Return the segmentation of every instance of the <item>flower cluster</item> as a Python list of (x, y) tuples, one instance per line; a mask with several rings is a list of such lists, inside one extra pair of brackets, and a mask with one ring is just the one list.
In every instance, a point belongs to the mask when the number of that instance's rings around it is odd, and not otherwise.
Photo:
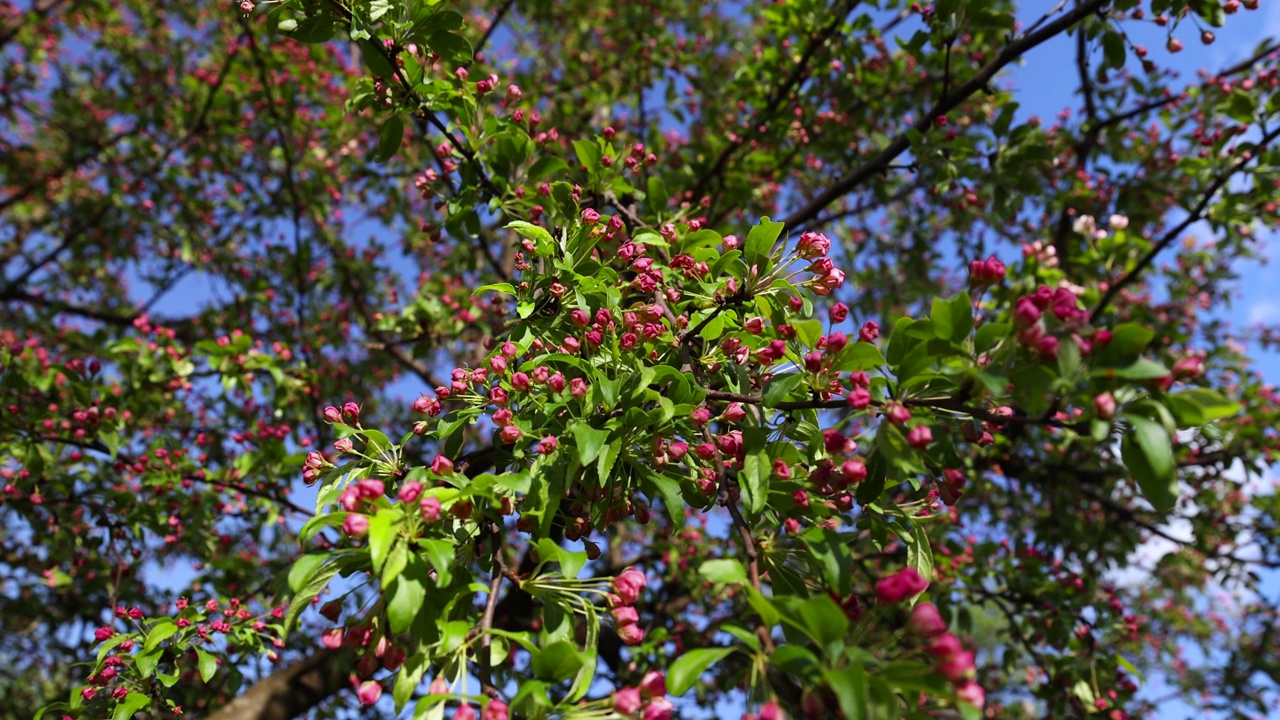
[(638, 601), (647, 581), (643, 572), (633, 568), (623, 571), (613, 582), (613, 594), (609, 596), (610, 609), (616, 624), (619, 636), (626, 645), (637, 645), (644, 640), (644, 630), (638, 626), (639, 617), (634, 605)]
[(673, 716), (674, 704), (666, 697), (667, 691), (665, 675), (658, 671), (648, 671), (642, 678), (639, 684), (633, 687), (625, 687), (615, 692), (612, 701), (612, 707), (618, 714), (627, 717), (639, 717), (643, 720), (670, 720)]

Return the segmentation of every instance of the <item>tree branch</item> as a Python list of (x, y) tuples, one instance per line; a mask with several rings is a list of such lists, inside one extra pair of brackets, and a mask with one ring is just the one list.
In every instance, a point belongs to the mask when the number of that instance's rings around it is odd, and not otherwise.
[(969, 81), (944, 97), (918, 119), (911, 129), (898, 135), (895, 140), (852, 173), (839, 180), (783, 220), (785, 229), (789, 231), (817, 216), (825, 208), (863, 183), (879, 174), (899, 156), (910, 148), (909, 132), (914, 131), (922, 133), (928, 130), (939, 116), (943, 116), (986, 87), (998, 72), (1030, 50), (1056, 36), (1106, 6), (1110, 0), (1087, 0), (1058, 19), (1004, 47), (992, 61), (978, 71)]

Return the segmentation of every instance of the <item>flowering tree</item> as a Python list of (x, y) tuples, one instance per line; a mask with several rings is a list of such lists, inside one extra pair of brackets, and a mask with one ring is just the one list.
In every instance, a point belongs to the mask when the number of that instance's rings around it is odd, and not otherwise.
[[(38, 0), (0, 3), (0, 259), (0, 604), (0, 717), (203, 717), (240, 720), (403, 711), (417, 718), (913, 717), (1145, 717), (1161, 698), (1141, 687), (1154, 674), (1174, 695), (1232, 717), (1264, 716), (1277, 702), (1276, 604), (1260, 573), (1279, 564), (1276, 496), (1257, 483), (1276, 452), (1274, 391), (1250, 370), (1243, 333), (1215, 316), (1276, 216), (1279, 46), (1267, 43), (1189, 81), (1167, 69), (1171, 55), (1249, 17), (1258, 0), (1084, 0), (1016, 6), (1009, 0), (755, 3), (328, 0), (222, 3)], [(1011, 67), (1054, 46), (1075, 58), (1052, 79), (1066, 108), (1052, 125), (1022, 111)], [(1137, 551), (1155, 538), (1173, 548), (1148, 568)]]

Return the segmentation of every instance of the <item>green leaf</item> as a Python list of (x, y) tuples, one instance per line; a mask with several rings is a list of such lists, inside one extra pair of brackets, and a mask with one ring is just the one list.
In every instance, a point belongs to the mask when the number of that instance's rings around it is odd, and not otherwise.
[(796, 675), (802, 675), (810, 669), (820, 665), (818, 658), (810, 650), (799, 644), (785, 644), (776, 648), (770, 659), (770, 664), (788, 673)]
[(586, 562), (586, 553), (579, 551), (572, 551), (562, 548), (549, 538), (542, 538), (536, 545), (541, 561), (540, 565), (552, 562), (559, 564), (561, 573), (565, 578), (576, 579)]
[(457, 556), (457, 549), (454, 544), (444, 540), (436, 539), (423, 539), (418, 541), (419, 546), (424, 552), (437, 574), (436, 582), (437, 586), (442, 587), (448, 586), (452, 581), (452, 566)]
[(593, 141), (584, 139), (580, 139), (573, 142), (575, 153), (580, 164), (587, 169), (588, 173), (593, 173), (599, 168), (601, 157), (601, 152), (598, 145)]
[(805, 379), (803, 374), (798, 372), (772, 376), (765, 386), (763, 397), (765, 407), (772, 408), (787, 400), (793, 390), (801, 384)]
[(747, 572), (738, 560), (729, 558), (713, 559), (704, 561), (699, 568), (698, 573), (708, 581), (716, 583), (745, 583), (748, 579)]
[(1160, 423), (1135, 415), (1124, 415), (1131, 428), (1121, 439), (1121, 454), (1125, 464), (1133, 475), (1146, 499), (1159, 511), (1167, 511), (1173, 508), (1177, 498), (1176, 476), (1170, 435)]
[(197, 656), (199, 673), (203, 682), (208, 683), (216, 673), (218, 665), (216, 657), (210, 653), (200, 648), (195, 648)]
[(528, 222), (518, 220), (507, 224), (505, 227), (534, 242), (536, 254), (541, 257), (548, 257), (554, 254), (556, 245), (553, 237), (546, 229)]
[(991, 323), (987, 323), (979, 327), (975, 336), (975, 352), (982, 353), (988, 351), (993, 347), (1001, 340), (1008, 336), (1010, 327), (1008, 323), (996, 322)]
[(657, 174), (649, 177), (647, 184), (646, 204), (648, 204), (651, 213), (655, 215), (661, 215), (666, 212), (668, 206), (669, 196), (666, 188), (661, 178)]
[(335, 24), (331, 15), (327, 13), (321, 13), (298, 22), (290, 33), (291, 39), (308, 44), (314, 44), (327, 42), (332, 39), (335, 33)]
[[(762, 265), (764, 260), (768, 257), (785, 226), (783, 222), (773, 222), (767, 217), (763, 217), (760, 223), (751, 229), (745, 242), (743, 248), (744, 259), (748, 267), (755, 265)], [(766, 269), (761, 267), (762, 272)]]
[(969, 335), (973, 328), (973, 316), (971, 300), (968, 292), (964, 291), (948, 299), (937, 298), (933, 299), (931, 316), (935, 337), (960, 344)]
[(862, 342), (848, 344), (839, 354), (834, 370), (841, 372), (854, 372), (870, 370), (886, 362), (877, 345)]
[(288, 577), (288, 585), (290, 590), (295, 593), (307, 583), (315, 573), (316, 569), (320, 567), (331, 556), (327, 553), (305, 554), (297, 559), (290, 570)]
[(150, 678), (154, 673), (163, 651), (159, 649), (153, 649), (153, 650), (141, 652), (134, 656), (134, 662), (137, 670), (142, 678)]
[(1206, 388), (1189, 388), (1171, 396), (1196, 404), (1203, 414), (1204, 422), (1209, 422), (1234, 416), (1243, 411), (1243, 406), (1226, 398), (1219, 392)]
[(396, 72), (385, 54), (381, 43), (371, 39), (359, 40), (365, 66), (377, 77), (392, 81), (396, 76)]
[(796, 333), (796, 339), (806, 347), (813, 348), (817, 346), (818, 342), (822, 335), (822, 324), (819, 320), (813, 319), (792, 322), (792, 326)]
[(823, 676), (836, 696), (844, 718), (848, 720), (865, 720), (867, 716), (868, 692), (868, 680), (865, 669), (861, 665), (853, 664), (839, 670), (825, 670)]
[(802, 625), (810, 636), (824, 646), (831, 647), (842, 641), (849, 627), (849, 620), (846, 614), (828, 594), (820, 594), (790, 608), (796, 614), (791, 619)]
[(541, 180), (547, 177), (559, 174), (568, 169), (568, 164), (562, 158), (549, 155), (540, 158), (529, 167), (527, 174), (528, 180)]
[(771, 467), (766, 445), (768, 434), (762, 427), (746, 427), (743, 434), (743, 444), (745, 451), (743, 470), (739, 475), (739, 482), (745, 513), (752, 517), (759, 515), (764, 509), (766, 505)]
[(158, 621), (148, 632), (143, 647), (143, 652), (148, 652), (156, 648), (162, 642), (168, 639), (178, 632), (179, 629), (173, 620), (165, 618)]
[(404, 124), (399, 115), (392, 115), (383, 125), (380, 132), (380, 140), (375, 155), (375, 159), (380, 162), (385, 162), (391, 159), (399, 149), (404, 135)]
[(374, 513), (370, 518), (367, 537), (372, 569), (375, 574), (380, 574), (388, 553), (399, 532), (399, 527), (403, 517), (402, 513), (392, 510), (384, 510)]
[(819, 563), (825, 584), (841, 596), (848, 595), (852, 590), (852, 555), (847, 544), (848, 538), (834, 530), (812, 527), (800, 534), (800, 539), (804, 542), (813, 558)]
[(571, 642), (560, 640), (549, 644), (538, 651), (531, 659), (530, 668), (536, 678), (542, 680), (555, 682), (569, 679), (577, 674), (582, 665), (583, 660), (577, 648)]
[(112, 720), (130, 720), (134, 713), (151, 704), (150, 698), (145, 694), (130, 690), (124, 699), (117, 703), (112, 716)]
[(1126, 59), (1126, 48), (1123, 37), (1119, 33), (1112, 31), (1106, 31), (1102, 36), (1104, 67), (1112, 69), (1118, 69), (1124, 66)]
[(409, 656), (397, 675), (392, 691), (392, 695), (397, 715), (404, 708), (419, 686), (421, 681), (430, 665), (429, 657), (425, 651), (419, 651)]
[(647, 480), (652, 484), (672, 520), (673, 527), (678, 528), (683, 527), (686, 514), (686, 505), (678, 482), (674, 478), (654, 472), (646, 475)]
[(319, 594), (339, 571), (340, 567), (338, 562), (331, 562), (318, 569), (295, 595), (286, 614), (281, 632), (282, 636), (287, 636), (302, 611), (308, 607), (311, 600)]
[(595, 428), (583, 421), (575, 421), (570, 428), (576, 444), (580, 461), (584, 466), (588, 465), (596, 459), (607, 442), (609, 435), (608, 431)]
[(1103, 366), (1122, 366), (1134, 363), (1156, 335), (1153, 329), (1134, 323), (1124, 323), (1113, 329), (1110, 341), (1094, 353), (1095, 360)]
[(1119, 368), (1103, 368), (1093, 371), (1093, 377), (1111, 377), (1132, 380), (1143, 380), (1164, 378), (1170, 374), (1170, 370), (1158, 362), (1144, 358), (1140, 358), (1128, 366)]
[(920, 523), (913, 521), (910, 534), (911, 540), (907, 546), (908, 555), (907, 566), (915, 568), (926, 581), (932, 583), (934, 576), (934, 559), (930, 540), (924, 526)]
[(426, 576), (425, 567), (421, 567), (420, 561), (415, 561), (414, 565), (422, 570), (421, 574), (413, 572), (400, 575), (393, 583), (387, 597), (387, 614), (390, 630), (397, 634), (408, 631), (422, 608), (426, 597), (426, 588), (422, 578)]
[(731, 647), (721, 647), (717, 648), (703, 648), (688, 650), (670, 665), (667, 676), (667, 687), (670, 695), (678, 697), (683, 695), (694, 685), (709, 666), (728, 656), (735, 650)]
[(434, 52), (446, 59), (459, 64), (470, 63), (474, 58), (474, 52), (470, 43), (460, 35), (445, 31), (436, 31), (431, 34), (427, 42), (428, 47)]
[(472, 296), (480, 295), (481, 292), (501, 292), (507, 295), (516, 295), (516, 287), (509, 283), (489, 283), (482, 286), (478, 287), (471, 291)]

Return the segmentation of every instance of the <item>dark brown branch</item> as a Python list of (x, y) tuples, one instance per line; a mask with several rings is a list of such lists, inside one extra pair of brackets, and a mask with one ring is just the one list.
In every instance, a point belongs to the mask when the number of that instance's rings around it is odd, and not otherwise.
[[(1111, 284), (1090, 316), (1090, 323), (1095, 324), (1109, 305), (1120, 292), (1135, 281), (1154, 261), (1157, 256), (1175, 242), (1187, 228), (1206, 217), (1207, 210), (1214, 197), (1249, 162), (1244, 157), (1237, 157), (1232, 160), (1230, 167), (1218, 175), (1205, 190), (1196, 206), (1190, 210), (1186, 218), (1162, 236), (1139, 261), (1136, 265), (1117, 281)], [(1263, 135), (1257, 143), (1252, 157), (1256, 158), (1264, 155), (1259, 151), (1280, 135), (1280, 126)]]
[(205, 720), (291, 720), (308, 712), (347, 686), (350, 660), (340, 651), (321, 650), (259, 681), (246, 692), (208, 716)]
[(943, 116), (986, 87), (999, 71), (1032, 49), (1046, 42), (1107, 5), (1109, 0), (1087, 0), (1053, 22), (1005, 46), (992, 61), (982, 68), (967, 82), (940, 100), (918, 119), (910, 129), (899, 134), (895, 140), (853, 172), (839, 180), (783, 220), (786, 229), (791, 230), (817, 216), (822, 210), (866, 181), (878, 175), (899, 156), (910, 148), (909, 132), (913, 131), (923, 133), (931, 128), (937, 117)]
[(802, 55), (796, 62), (787, 78), (765, 102), (766, 116), (752, 123), (752, 129), (740, 135), (737, 140), (726, 146), (709, 169), (702, 173), (695, 184), (690, 196), (695, 202), (702, 196), (711, 180), (718, 177), (735, 153), (744, 145), (753, 140), (759, 132), (758, 128), (766, 123), (780, 112), (782, 104), (787, 98), (806, 78), (810, 69), (809, 64), (816, 54), (824, 48), (842, 24), (845, 18), (857, 5), (860, 0), (854, 0), (848, 3), (842, 1), (841, 5), (848, 5), (842, 10), (834, 8), (830, 14), (831, 20), (811, 41)]

